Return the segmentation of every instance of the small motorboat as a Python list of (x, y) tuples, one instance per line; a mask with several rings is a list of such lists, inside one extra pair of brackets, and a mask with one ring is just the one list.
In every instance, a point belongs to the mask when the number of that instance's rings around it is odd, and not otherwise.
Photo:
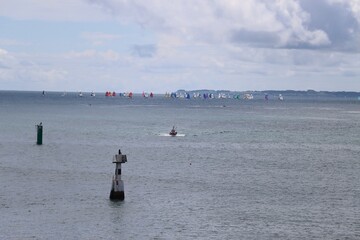
[(174, 125), (173, 127), (169, 134), (171, 136), (176, 136), (177, 134), (177, 130), (176, 132)]

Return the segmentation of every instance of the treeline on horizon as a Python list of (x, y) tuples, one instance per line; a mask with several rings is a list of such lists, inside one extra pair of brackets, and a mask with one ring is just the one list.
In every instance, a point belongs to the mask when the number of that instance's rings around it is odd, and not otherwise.
[(199, 89), (201, 90), (187, 90), (181, 89), (176, 91), (177, 92), (198, 93), (202, 94), (203, 93), (220, 93), (237, 94), (250, 93), (256, 95), (263, 95), (267, 94), (272, 95), (278, 95), (280, 94), (290, 96), (317, 96), (321, 95), (325, 96), (344, 97), (358, 97), (360, 96), (360, 92), (352, 91), (326, 91), (304, 90), (265, 90), (259, 91), (255, 90), (241, 91), (219, 90)]

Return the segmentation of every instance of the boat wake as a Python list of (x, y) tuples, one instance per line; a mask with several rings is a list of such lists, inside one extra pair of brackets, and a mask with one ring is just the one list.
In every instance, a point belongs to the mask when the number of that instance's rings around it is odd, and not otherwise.
[(179, 134), (179, 132), (176, 136), (172, 136), (168, 133), (160, 133), (159, 136), (164, 137), (183, 137), (186, 135), (184, 134)]

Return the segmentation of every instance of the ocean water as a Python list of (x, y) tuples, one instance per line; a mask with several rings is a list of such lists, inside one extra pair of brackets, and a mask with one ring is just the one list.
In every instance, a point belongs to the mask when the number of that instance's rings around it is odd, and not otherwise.
[[(1, 91), (0, 99), (0, 239), (360, 239), (360, 101), (348, 99), (311, 99), (303, 98), (291, 99), (286, 96), (284, 101), (256, 99), (250, 101), (229, 99), (200, 100), (168, 99), (158, 96), (152, 99), (145, 99), (137, 95), (133, 99), (121, 98), (107, 98), (99, 94), (93, 98), (87, 95), (81, 99), (71, 92), (62, 98), (60, 93), (51, 92), (42, 97), (40, 92), (9, 92)], [(125, 186), (125, 202), (113, 202), (109, 200), (111, 181), (114, 170), (112, 159), (120, 147), (129, 160), (122, 167), (122, 176)], [(40, 121), (44, 125), (43, 146), (36, 145), (36, 126)], [(166, 136), (174, 124), (180, 136), (174, 137)]]

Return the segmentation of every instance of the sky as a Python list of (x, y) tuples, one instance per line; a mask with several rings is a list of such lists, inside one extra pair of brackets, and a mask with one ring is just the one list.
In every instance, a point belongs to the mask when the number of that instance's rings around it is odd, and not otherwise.
[(310, 89), (318, 91), (360, 91), (360, 0), (156, 0), (0, 0), (0, 90), (61, 91), (83, 91), (150, 92), (161, 93), (182, 90), (205, 89), (241, 91), (254, 90), (306, 90)]

